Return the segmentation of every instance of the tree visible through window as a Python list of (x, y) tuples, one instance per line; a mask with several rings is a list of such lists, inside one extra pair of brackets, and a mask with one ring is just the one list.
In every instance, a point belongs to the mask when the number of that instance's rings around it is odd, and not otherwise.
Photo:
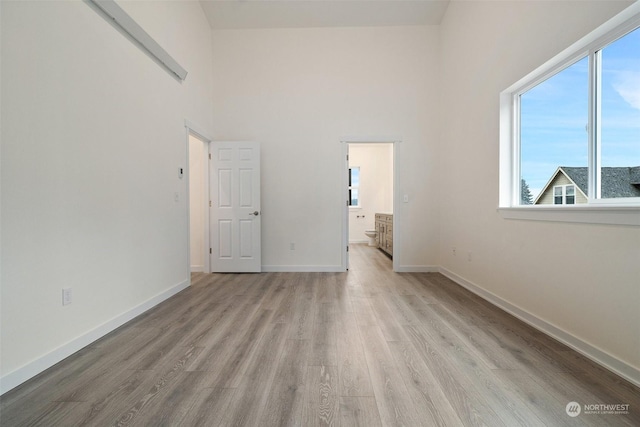
[[(601, 45), (593, 46), (589, 54), (575, 59), (546, 79), (531, 84), (516, 94), (516, 110), (519, 114), (516, 120), (519, 154), (520, 205), (535, 203), (576, 204), (576, 185), (589, 199), (581, 198), (580, 203), (601, 199), (640, 198), (640, 27), (634, 30)], [(570, 171), (571, 185), (550, 186), (559, 167), (565, 172)]]

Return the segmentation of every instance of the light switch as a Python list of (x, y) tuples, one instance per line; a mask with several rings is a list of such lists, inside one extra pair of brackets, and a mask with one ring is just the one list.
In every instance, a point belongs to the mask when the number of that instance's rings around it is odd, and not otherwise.
[(403, 197), (403, 201), (404, 203), (408, 203), (409, 201), (409, 197), (406, 193)]

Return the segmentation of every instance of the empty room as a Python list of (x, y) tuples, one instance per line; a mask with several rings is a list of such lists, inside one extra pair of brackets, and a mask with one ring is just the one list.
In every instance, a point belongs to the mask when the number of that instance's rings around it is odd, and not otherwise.
[(640, 426), (640, 2), (583, 0), (283, 0), (0, 0), (0, 426), (220, 425), (449, 426)]

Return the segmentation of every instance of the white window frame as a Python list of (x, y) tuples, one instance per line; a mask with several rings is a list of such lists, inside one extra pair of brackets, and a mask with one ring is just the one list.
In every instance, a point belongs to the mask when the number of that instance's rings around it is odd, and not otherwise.
[(589, 138), (588, 142), (589, 156), (589, 195), (587, 204), (564, 205), (520, 205), (520, 149), (519, 132), (520, 124), (519, 97), (528, 90), (583, 58), (589, 56), (589, 94), (595, 93), (597, 70), (600, 55), (599, 51), (614, 41), (640, 26), (640, 3), (636, 2), (607, 22), (528, 75), (505, 90), (500, 95), (500, 182), (499, 205), (498, 209), (504, 218), (629, 225), (640, 225), (640, 198), (599, 199), (595, 191), (600, 169), (598, 149), (597, 145), (599, 128), (597, 113), (598, 94), (589, 97)]
[[(358, 204), (356, 205), (349, 205), (349, 209), (352, 210), (362, 209), (361, 198), (360, 186), (358, 185), (355, 186), (350, 184), (351, 178), (351, 176), (348, 177), (349, 181), (350, 185), (349, 185), (348, 189), (351, 190), (356, 189), (358, 192)], [(349, 166), (349, 175), (351, 175), (351, 170), (354, 169), (358, 169), (359, 180), (360, 178), (361, 180), (361, 170), (360, 166)], [(351, 194), (349, 190), (349, 196), (351, 196)], [(351, 203), (351, 197), (350, 197), (349, 203), (350, 201)]]
[[(553, 205), (575, 205), (576, 203), (576, 186), (573, 184), (566, 184), (562, 185), (557, 185), (553, 186)], [(574, 192), (573, 196), (574, 198), (574, 203), (569, 204), (568, 202), (567, 204), (567, 190), (569, 187), (573, 188)], [(555, 203), (555, 197), (557, 197), (556, 193), (556, 189), (560, 189), (562, 193), (558, 196), (562, 197), (562, 203), (558, 204)]]

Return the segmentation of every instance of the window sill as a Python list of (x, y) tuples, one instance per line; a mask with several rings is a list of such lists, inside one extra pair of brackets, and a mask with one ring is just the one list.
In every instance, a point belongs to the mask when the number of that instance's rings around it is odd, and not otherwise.
[(540, 206), (506, 207), (498, 208), (498, 212), (505, 219), (564, 222), (634, 226), (640, 226), (640, 206), (609, 206), (577, 206), (565, 207)]

